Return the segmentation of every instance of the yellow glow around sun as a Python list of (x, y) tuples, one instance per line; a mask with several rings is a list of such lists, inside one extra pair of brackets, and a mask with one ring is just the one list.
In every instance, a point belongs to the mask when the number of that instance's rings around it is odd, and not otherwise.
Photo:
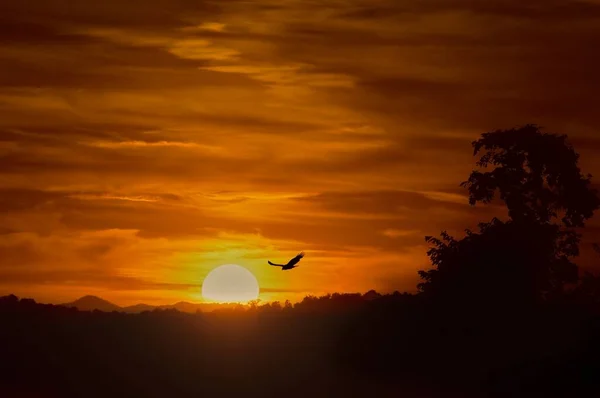
[(247, 269), (238, 265), (230, 264), (220, 266), (212, 270), (205, 278), (202, 285), (202, 295), (205, 299), (218, 302), (245, 302), (257, 299), (259, 294), (259, 287), (258, 282), (254, 275)]

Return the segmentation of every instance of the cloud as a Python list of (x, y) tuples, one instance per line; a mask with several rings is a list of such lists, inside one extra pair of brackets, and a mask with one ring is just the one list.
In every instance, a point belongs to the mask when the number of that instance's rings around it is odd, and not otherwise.
[(121, 141), (117, 142), (103, 141), (94, 141), (96, 142), (85, 143), (88, 145), (103, 148), (112, 148), (116, 149), (123, 148), (132, 148), (155, 147), (172, 147), (214, 150), (219, 148), (217, 148), (193, 142), (164, 141), (149, 142), (145, 141)]
[(225, 24), (217, 22), (204, 22), (197, 26), (185, 27), (181, 29), (182, 31), (187, 32), (200, 32), (207, 31), (218, 32), (222, 32), (225, 30), (226, 26)]
[(395, 229), (389, 228), (391, 229), (386, 229), (382, 231), (382, 235), (394, 239), (396, 238), (409, 236), (419, 232), (420, 231), (408, 230), (401, 230)]
[(398, 213), (403, 207), (409, 207), (413, 210), (420, 210), (425, 211), (430, 210), (436, 207), (466, 207), (469, 203), (464, 199), (461, 201), (456, 199), (459, 195), (448, 194), (441, 192), (423, 192), (425, 193), (406, 191), (359, 191), (357, 192), (330, 192), (322, 193), (316, 196), (300, 198), (297, 200), (311, 202), (326, 209), (333, 210), (354, 212), (381, 213), (391, 216)]
[(102, 195), (94, 194), (75, 194), (70, 196), (75, 199), (90, 200), (117, 200), (137, 202), (157, 202), (159, 199), (151, 197), (139, 196), (118, 196), (107, 194)]
[(169, 51), (175, 55), (181, 58), (199, 60), (213, 60), (218, 61), (233, 60), (237, 58), (240, 54), (237, 50), (233, 49), (215, 46), (209, 40), (199, 39), (185, 39), (177, 41), (170, 46)]
[(311, 65), (261, 65), (259, 64), (255, 65), (248, 64), (244, 65), (232, 65), (210, 66), (202, 67), (201, 69), (220, 73), (239, 74), (247, 75), (254, 79), (268, 84), (277, 94), (286, 93), (295, 96), (301, 95), (303, 90), (310, 88), (354, 88), (354, 82), (351, 76), (346, 75), (339, 73), (325, 73), (318, 71), (311, 71)]
[(94, 289), (98, 287), (109, 290), (128, 291), (178, 291), (182, 294), (190, 290), (198, 291), (200, 284), (165, 279), (162, 270), (157, 265), (179, 251), (189, 250), (192, 246), (188, 241), (170, 242), (163, 239), (147, 239), (139, 236), (137, 230), (114, 230), (79, 231), (55, 231), (52, 235), (44, 236), (32, 233), (14, 233), (0, 237), (0, 253), (4, 256), (0, 269), (1, 281), (0, 286), (1, 291), (13, 291), (24, 286), (36, 286), (43, 291), (45, 286), (63, 286), (68, 289), (79, 288), (79, 294), (85, 294), (86, 289)]
[[(600, 88), (599, 61), (594, 50), (600, 34), (598, 1), (552, 0), (519, 1), (434, 0), (425, 2), (405, 1), (282, 1), (109, 0), (99, 3), (72, 2), (66, 9), (62, 0), (0, 3), (0, 160), (0, 252), (11, 268), (3, 269), (10, 288), (48, 298), (91, 292), (124, 301), (190, 299), (204, 272), (223, 261), (245, 262), (260, 276), (269, 298), (299, 297), (310, 285), (312, 292), (414, 288), (416, 270), (427, 265), (423, 236), (446, 230), (459, 236), (464, 229), (503, 213), (502, 207), (467, 206), (466, 193), (458, 186), (474, 167), (471, 144), (482, 132), (534, 122), (554, 132), (567, 133), (581, 155), (582, 170), (599, 176), (596, 97)], [(284, 258), (304, 249), (310, 255), (294, 283), (265, 267), (265, 257)], [(586, 239), (595, 239), (593, 227)]]

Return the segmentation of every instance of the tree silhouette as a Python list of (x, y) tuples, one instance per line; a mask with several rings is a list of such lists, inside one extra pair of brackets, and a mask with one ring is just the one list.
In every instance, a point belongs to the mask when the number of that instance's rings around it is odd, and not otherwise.
[(478, 233), (467, 229), (465, 238), (457, 240), (444, 231), (441, 238), (427, 237), (426, 241), (434, 246), (427, 252), (434, 269), (418, 272), (423, 281), (418, 287), (425, 295), (459, 299), (464, 302), (475, 301), (483, 303), (513, 304), (517, 305), (535, 302), (561, 292), (566, 284), (576, 282), (578, 271), (571, 259), (579, 254), (580, 236), (574, 227), (582, 227), (600, 205), (597, 193), (590, 186), (590, 176), (582, 175), (577, 163), (579, 156), (568, 142), (566, 136), (544, 133), (534, 124), (519, 128), (486, 133), (478, 140), (473, 142), (474, 156), (480, 155), (477, 166), (494, 169), (484, 172), (475, 169), (462, 185), (469, 190), (469, 204), (490, 203), (498, 196), (507, 206), (509, 218), (506, 223), (496, 218), (488, 223), (480, 223)]
[(511, 220), (518, 221), (549, 223), (558, 217), (566, 227), (583, 227), (586, 220), (592, 217), (593, 213), (600, 205), (600, 201), (595, 190), (590, 188), (590, 175), (583, 176), (578, 166), (579, 156), (568, 142), (566, 135), (543, 133), (537, 125), (527, 125), (519, 128), (507, 130), (499, 130), (483, 134), (479, 140), (472, 142), (475, 157), (483, 150), (487, 151), (480, 156), (476, 164), (481, 168), (494, 167), (493, 171), (483, 172), (476, 170), (472, 172), (468, 180), (460, 184), (469, 189), (469, 201), (472, 206), (479, 202), (488, 203), (492, 201), (498, 191), (501, 200), (506, 204)]

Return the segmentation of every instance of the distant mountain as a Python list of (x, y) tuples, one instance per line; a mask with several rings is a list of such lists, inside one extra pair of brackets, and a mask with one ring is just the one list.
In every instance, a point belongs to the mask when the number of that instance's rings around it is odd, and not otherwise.
[(158, 307), (158, 308), (163, 309), (175, 309), (182, 312), (194, 313), (198, 310), (201, 310), (202, 304), (195, 304), (181, 301), (171, 305), (163, 305)]
[(130, 313), (140, 313), (146, 311), (151, 311), (155, 309), (157, 307), (141, 303), (134, 305), (121, 308), (123, 312)]
[(209, 312), (216, 309), (233, 308), (239, 304), (223, 303), (201, 303), (179, 302), (169, 305), (154, 306), (142, 303), (130, 306), (122, 307), (96, 296), (87, 295), (70, 303), (60, 304), (63, 306), (76, 308), (81, 311), (90, 311), (97, 310), (105, 312), (113, 312), (113, 311), (129, 313), (141, 313), (147, 311), (152, 311), (158, 309), (175, 309), (181, 312), (194, 313), (199, 312)]
[(198, 311), (204, 312), (208, 312), (212, 311), (216, 309), (233, 308), (239, 305), (234, 303), (194, 303), (185, 302), (181, 301), (172, 305), (165, 305), (156, 307), (162, 309), (176, 309), (182, 312), (194, 313)]
[(75, 300), (74, 302), (63, 304), (62, 305), (66, 307), (74, 307), (82, 311), (90, 311), (97, 310), (107, 312), (118, 311), (122, 311), (122, 308), (117, 305), (96, 296), (88, 295)]

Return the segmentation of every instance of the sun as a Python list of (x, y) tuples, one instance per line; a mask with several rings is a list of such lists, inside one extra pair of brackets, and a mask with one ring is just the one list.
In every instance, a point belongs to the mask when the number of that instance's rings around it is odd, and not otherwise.
[(205, 299), (218, 302), (246, 302), (257, 299), (259, 294), (259, 285), (255, 276), (247, 269), (238, 265), (232, 264), (220, 266), (210, 271), (204, 280), (202, 286), (202, 295)]

